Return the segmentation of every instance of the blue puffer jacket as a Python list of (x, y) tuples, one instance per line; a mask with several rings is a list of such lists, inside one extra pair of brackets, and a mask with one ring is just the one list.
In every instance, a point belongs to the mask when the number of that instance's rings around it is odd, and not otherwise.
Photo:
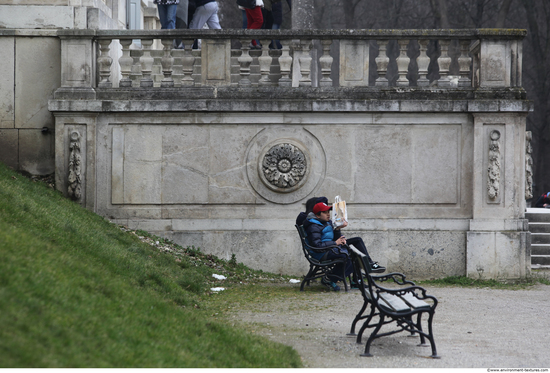
[[(303, 224), (304, 229), (307, 235), (307, 240), (310, 245), (319, 248), (324, 248), (336, 245), (335, 240), (337, 240), (341, 235), (339, 230), (335, 231), (334, 232), (331, 221), (323, 223), (319, 221), (313, 213), (310, 213)], [(321, 253), (310, 251), (311, 255), (317, 260), (321, 260), (325, 253)]]

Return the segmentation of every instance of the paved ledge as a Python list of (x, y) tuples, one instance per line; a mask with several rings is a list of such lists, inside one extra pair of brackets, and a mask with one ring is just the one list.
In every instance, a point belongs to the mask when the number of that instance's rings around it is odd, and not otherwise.
[(55, 112), (124, 112), (133, 111), (152, 112), (207, 111), (212, 112), (235, 111), (290, 112), (319, 111), (328, 112), (332, 111), (361, 112), (526, 112), (533, 111), (533, 103), (525, 99), (524, 89), (485, 90), (459, 89), (453, 91), (435, 88), (379, 89), (369, 88), (359, 89), (313, 88), (222, 88), (206, 87), (204, 88), (175, 88), (169, 89), (149, 88), (94, 90), (72, 89), (62, 88), (55, 92), (54, 99), (49, 101), (48, 110)]
[[(294, 219), (289, 220), (283, 219), (225, 219), (222, 221), (215, 219), (113, 219), (112, 222), (116, 224), (124, 225), (132, 229), (142, 229), (152, 231), (168, 231), (172, 230), (181, 231), (226, 231), (290, 231), (295, 232), (294, 224)], [(418, 230), (425, 231), (467, 231), (470, 223), (469, 219), (359, 219), (350, 221), (350, 226), (345, 229), (349, 232), (360, 231)]]

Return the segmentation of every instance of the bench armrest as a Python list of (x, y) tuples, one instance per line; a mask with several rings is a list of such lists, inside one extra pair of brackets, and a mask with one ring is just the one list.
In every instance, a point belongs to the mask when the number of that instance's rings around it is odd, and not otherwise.
[[(433, 296), (426, 294), (426, 290), (422, 287), (416, 285), (402, 288), (386, 288), (375, 283), (374, 284), (376, 293), (384, 293), (391, 294), (397, 296), (403, 296), (407, 294), (411, 294), (415, 298), (419, 300), (423, 300), (430, 299), (433, 301), (433, 306), (431, 306), (434, 310), (438, 303), (437, 299)], [(417, 291), (421, 293), (421, 295), (418, 294)]]
[(381, 282), (392, 280), (397, 284), (399, 285), (403, 285), (407, 284), (411, 285), (415, 285), (414, 281), (407, 280), (405, 275), (401, 273), (393, 272), (391, 273), (384, 274), (378, 275), (370, 275), (373, 280)]

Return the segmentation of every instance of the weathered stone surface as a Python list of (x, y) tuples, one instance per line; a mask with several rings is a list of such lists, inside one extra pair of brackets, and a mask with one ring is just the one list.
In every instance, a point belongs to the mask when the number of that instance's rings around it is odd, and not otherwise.
[(19, 141), (18, 137), (19, 131), (16, 129), (8, 129), (0, 128), (0, 160), (8, 166), (14, 169), (18, 169), (19, 163)]
[(4, 38), (0, 38), (0, 76), (3, 76), (0, 80), (0, 128), (14, 128), (14, 114), (15, 110), (14, 106), (14, 73), (13, 75), (15, 56), (15, 38), (9, 37)]
[(528, 232), (494, 231), (490, 232), (474, 231), (469, 231), (467, 234), (467, 266), (466, 270), (467, 276), (475, 278), (488, 278), (511, 279), (524, 278), (530, 271), (531, 264), (530, 257), (530, 247), (527, 243), (529, 239)]
[(21, 129), (19, 132), (19, 141), (26, 146), (19, 146), (19, 168), (34, 175), (45, 175), (52, 174), (54, 170), (55, 149), (54, 144), (54, 137), (53, 132), (44, 133), (38, 129)]
[(0, 5), (0, 28), (27, 28), (31, 29), (38, 28), (49, 28), (53, 29), (60, 28), (69, 28), (73, 27), (73, 23), (74, 7), (70, 6), (41, 6), (13, 5)]
[(39, 128), (48, 127), (53, 130), (54, 120), (52, 113), (48, 109), (48, 100), (53, 98), (53, 93), (60, 85), (60, 67), (61, 63), (59, 53), (60, 43), (58, 38), (39, 38), (39, 44), (33, 38), (17, 38), (16, 47), (16, 54), (17, 62), (15, 66), (15, 128)]

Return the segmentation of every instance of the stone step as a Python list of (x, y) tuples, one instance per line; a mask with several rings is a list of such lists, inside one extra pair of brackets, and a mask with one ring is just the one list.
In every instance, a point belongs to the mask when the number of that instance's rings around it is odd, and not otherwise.
[(550, 209), (546, 209), (540, 208), (540, 213), (539, 211), (535, 212), (531, 211), (537, 209), (528, 209), (532, 212), (527, 212), (524, 217), (529, 220), (530, 224), (532, 222), (550, 222)]
[(535, 244), (550, 244), (550, 233), (537, 233), (531, 232), (531, 241), (532, 245)]
[(531, 255), (546, 255), (550, 256), (550, 244), (532, 244), (531, 247)]
[(531, 255), (531, 261), (532, 269), (534, 265), (550, 266), (550, 255)]
[(537, 265), (532, 265), (531, 269), (539, 271), (539, 273), (544, 273), (546, 271), (550, 271), (550, 265), (545, 265), (535, 264)]
[(538, 222), (533, 222), (529, 221), (529, 231), (532, 233), (550, 233), (550, 223)]

